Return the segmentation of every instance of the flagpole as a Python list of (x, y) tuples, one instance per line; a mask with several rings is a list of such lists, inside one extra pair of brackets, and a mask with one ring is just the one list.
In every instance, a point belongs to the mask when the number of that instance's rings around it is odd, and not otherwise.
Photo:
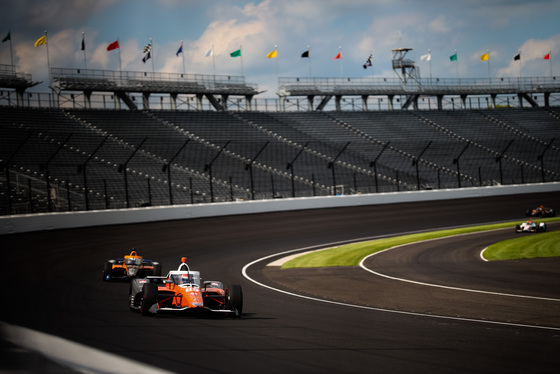
[(11, 30), (9, 30), (8, 36), (9, 34), (10, 47), (11, 61), (11, 65), (14, 66), (13, 53), (12, 41), (11, 34)]
[(243, 57), (242, 48), (242, 44), (240, 44), (240, 55), (241, 71), (241, 76), (244, 76), (243, 63)]
[(10, 32), (10, 45), (11, 59), (11, 63), (13, 67), (14, 65), (13, 54), (13, 50), (11, 36), (11, 30)]
[[(2, 41), (3, 44), (5, 41), (9, 41), (10, 43), (10, 59), (12, 62), (12, 66), (14, 66), (14, 51), (12, 48), (12, 30), (8, 30), (8, 34)], [(15, 68), (14, 69), (15, 71)]]
[[(340, 63), (340, 77), (343, 78), (343, 68), (342, 59), (342, 55), (341, 55), (339, 63)], [(342, 47), (340, 45), (339, 48), (339, 53), (341, 54)]]
[(430, 68), (430, 85), (432, 82), (432, 71), (431, 54), (431, 49), (428, 49), (429, 66)]
[(183, 47), (183, 40), (180, 41), (181, 45), (181, 48), (180, 46), (182, 57), (183, 73), (184, 74), (186, 73), (185, 66), (185, 61)]
[(277, 79), (278, 81), (279, 73), (279, 68), (278, 57), (277, 53), (278, 55), (277, 47), (279, 46), (275, 45), (274, 48), (274, 49), (276, 52), (276, 71)]
[(519, 67), (519, 76), (521, 79), (521, 61), (520, 50), (518, 50), (518, 54), (520, 58), (519, 59), (519, 63), (518, 61)]
[(459, 79), (459, 69), (458, 64), (459, 66), (457, 51), (457, 49), (455, 49), (456, 63), (456, 69), (457, 79)]
[(82, 48), (84, 56), (84, 67), (86, 71), (87, 69), (86, 55), (85, 44), (85, 32), (82, 32)]
[(279, 90), (279, 73), (278, 50), (277, 45), (274, 46), (274, 50), (276, 53), (276, 58), (275, 56), (276, 64), (276, 71), (277, 81), (278, 87), (277, 85), (277, 90)]
[(119, 70), (121, 74), (121, 80), (122, 78), (122, 66), (120, 49), (119, 37), (117, 40), (117, 45), (119, 45), (118, 51), (119, 61)]
[(551, 55), (551, 50), (549, 50), (549, 63), (550, 73), (550, 77), (552, 77), (552, 70)]
[(373, 58), (373, 52), (374, 51), (370, 50), (371, 64), (372, 78), (374, 78), (374, 73)]
[(489, 51), (488, 48), (486, 53), (488, 57), (487, 62), (488, 60), (488, 75), (489, 81), (491, 80), (490, 65)]
[(49, 46), (47, 34), (47, 30), (45, 30), (46, 44), (47, 59), (48, 67), (49, 85), (51, 84), (51, 74), (49, 52)]
[(150, 50), (152, 62), (152, 75), (154, 80), (155, 78), (155, 66), (154, 68), (155, 63), (154, 60), (155, 60), (153, 51), (154, 51), (153, 39), (151, 38), (150, 37), (151, 52)]
[(309, 74), (310, 79), (312, 76), (311, 58), (310, 50), (310, 47), (308, 44), (308, 58)]

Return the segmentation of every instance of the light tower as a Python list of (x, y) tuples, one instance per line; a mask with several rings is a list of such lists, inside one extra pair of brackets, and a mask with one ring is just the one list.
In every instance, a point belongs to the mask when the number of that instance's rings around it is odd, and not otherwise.
[(405, 84), (407, 83), (407, 80), (411, 79), (419, 83), (420, 74), (419, 73), (419, 69), (416, 68), (414, 61), (406, 58), (407, 53), (413, 49), (411, 48), (398, 48), (392, 50), (393, 55), (392, 66), (393, 64), (393, 69)]

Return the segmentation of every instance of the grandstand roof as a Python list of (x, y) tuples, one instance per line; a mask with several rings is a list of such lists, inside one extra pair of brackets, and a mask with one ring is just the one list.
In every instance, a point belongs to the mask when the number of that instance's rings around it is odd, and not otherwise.
[[(279, 81), (279, 97), (286, 98), (293, 96), (305, 96), (309, 97), (320, 96), (327, 101), (333, 96), (339, 100), (344, 96), (385, 96), (389, 98), (401, 96), (405, 97), (407, 103), (414, 103), (421, 96), (429, 96), (441, 98), (445, 96), (460, 96), (464, 101), (467, 96), (478, 95), (487, 95), (494, 99), (497, 95), (513, 94), (525, 99), (533, 106), (537, 106), (531, 95), (539, 93), (547, 95), (560, 92), (560, 82), (554, 77), (502, 78), (488, 79), (453, 79), (437, 78), (406, 80), (395, 78), (289, 78), (281, 77)], [(325, 105), (324, 101), (318, 109)]]
[(88, 90), (93, 91), (110, 91), (169, 93), (194, 94), (244, 95), (254, 95), (259, 93), (257, 84), (245, 83), (245, 78), (241, 76), (167, 73), (159, 73), (124, 71), (59, 68), (52, 68), (51, 71), (54, 88), (59, 90), (78, 91)]
[[(177, 94), (195, 95), (199, 97), (206, 96), (217, 110), (227, 110), (225, 98), (222, 102), (213, 95), (219, 95), (223, 98), (230, 96), (244, 96), (250, 108), (250, 99), (258, 93), (258, 85), (246, 82), (244, 76), (165, 73), (102, 70), (90, 69), (51, 68), (52, 87), (57, 91), (82, 91), (86, 93), (95, 91), (112, 92), (127, 104), (131, 110), (137, 108), (129, 97), (129, 93), (140, 92), (146, 97), (152, 93), (171, 94), (173, 107), (177, 106), (174, 102)], [(147, 99), (144, 104), (148, 105)]]
[(28, 88), (39, 84), (42, 82), (33, 82), (31, 74), (27, 74), (16, 72), (14, 65), (4, 65), (0, 64), (0, 87), (5, 88), (10, 88), (18, 90), (23, 91)]

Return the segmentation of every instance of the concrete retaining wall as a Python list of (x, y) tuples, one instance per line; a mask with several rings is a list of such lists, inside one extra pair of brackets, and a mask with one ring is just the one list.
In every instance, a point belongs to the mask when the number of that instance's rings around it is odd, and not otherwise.
[(203, 204), (167, 206), (81, 212), (64, 212), (24, 215), (4, 216), (0, 218), (0, 234), (22, 233), (34, 231), (107, 225), (112, 225), (218, 216), (238, 215), (271, 212), (371, 205), (438, 200), (495, 196), (516, 194), (560, 191), (560, 182), (549, 183), (472, 188), (385, 193), (357, 195), (299, 198)]

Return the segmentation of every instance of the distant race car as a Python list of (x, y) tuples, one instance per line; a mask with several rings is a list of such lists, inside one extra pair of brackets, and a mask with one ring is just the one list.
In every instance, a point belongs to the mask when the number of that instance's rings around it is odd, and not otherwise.
[(533, 209), (528, 209), (526, 212), (526, 216), (529, 217), (553, 217), (557, 214), (556, 213), (554, 209), (549, 207), (545, 207), (542, 205), (538, 207)]
[(103, 273), (103, 280), (108, 281), (114, 279), (122, 279), (138, 277), (144, 277), (150, 275), (157, 276), (161, 276), (161, 264), (151, 260), (143, 259), (143, 257), (138, 255), (134, 248), (129, 255), (126, 255), (122, 258), (112, 259), (105, 262)]
[(545, 232), (546, 230), (546, 225), (544, 222), (538, 223), (533, 222), (530, 218), (529, 221), (519, 224), (515, 226), (515, 231), (518, 233), (530, 233)]
[(129, 296), (129, 306), (132, 311), (139, 311), (142, 315), (147, 316), (168, 312), (181, 312), (188, 313), (205, 312), (216, 313), (228, 316), (241, 317), (243, 305), (243, 294), (241, 286), (233, 285), (228, 290), (221, 281), (201, 281), (200, 272), (190, 270), (184, 256), (177, 270), (170, 271), (166, 277), (156, 276), (151, 276), (141, 279), (135, 279), (131, 282)]

